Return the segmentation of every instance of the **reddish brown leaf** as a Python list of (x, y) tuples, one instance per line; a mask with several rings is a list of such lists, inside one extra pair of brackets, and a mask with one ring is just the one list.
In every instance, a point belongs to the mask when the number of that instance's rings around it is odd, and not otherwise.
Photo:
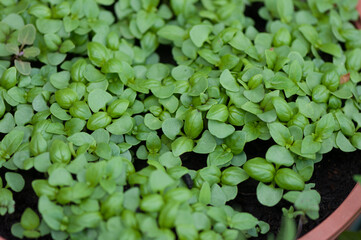
[(349, 81), (350, 79), (350, 73), (348, 73), (344, 75), (341, 75), (340, 80), (340, 84), (343, 84)]

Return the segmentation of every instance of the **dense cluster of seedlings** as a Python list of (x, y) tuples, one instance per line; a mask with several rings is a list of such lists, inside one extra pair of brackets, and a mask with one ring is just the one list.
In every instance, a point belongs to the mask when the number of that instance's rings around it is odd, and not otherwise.
[[(270, 225), (226, 204), (237, 196), (237, 185), (249, 178), (259, 181), (256, 193), (259, 202), (266, 206), (275, 206), (282, 198), (294, 204), (284, 213), (291, 217), (306, 216), (312, 219), (318, 218), (320, 196), (309, 181), (318, 162), (322, 160), (322, 155), (337, 147), (347, 153), (361, 148), (361, 120), (360, 105), (361, 33), (351, 22), (357, 19), (356, 0), (265, 0), (257, 12), (266, 26), (256, 28), (255, 20), (245, 15), (245, 7), (252, 4), (253, 0), (118, 0), (1, 0), (0, 5), (0, 131), (3, 135), (0, 145), (0, 167), (7, 170), (0, 180), (0, 215), (11, 214), (16, 208), (12, 192), (23, 191), (24, 179), (17, 171), (34, 169), (45, 176), (32, 182), (32, 187), (39, 199), (38, 210), (25, 209), (20, 222), (12, 226), (12, 233), (18, 237), (36, 238), (50, 234), (53, 239), (228, 239), (242, 239), (267, 233)], [(243, 147), (256, 139), (273, 141), (273, 145), (258, 157), (249, 159)], [(206, 156), (204, 167), (196, 171), (182, 165), (182, 155), (189, 152)], [(173, 61), (161, 62), (171, 55)], [(163, 51), (167, 45), (172, 53)]]

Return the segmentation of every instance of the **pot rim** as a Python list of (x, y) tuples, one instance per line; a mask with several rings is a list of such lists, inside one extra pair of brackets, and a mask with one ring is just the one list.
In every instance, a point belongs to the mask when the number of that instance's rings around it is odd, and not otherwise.
[(351, 225), (355, 220), (361, 213), (361, 188), (360, 184), (356, 184), (356, 185), (351, 192), (338, 208), (328, 217), (313, 229), (309, 232), (297, 240), (333, 240)]

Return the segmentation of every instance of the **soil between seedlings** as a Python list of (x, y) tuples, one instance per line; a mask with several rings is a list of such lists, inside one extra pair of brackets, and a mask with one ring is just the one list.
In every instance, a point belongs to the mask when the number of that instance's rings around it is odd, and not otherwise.
[[(38, 198), (32, 188), (31, 184), (33, 180), (38, 179), (44, 179), (44, 174), (37, 171), (33, 169), (28, 171), (15, 171), (22, 175), (25, 181), (25, 186), (23, 190), (19, 193), (13, 192), (13, 198), (15, 202), (15, 212), (12, 214), (7, 214), (4, 216), (0, 216), (0, 236), (7, 240), (18, 239), (11, 234), (11, 227), (14, 223), (19, 222), (22, 214), (28, 207), (35, 211), (39, 216), (38, 207)], [(0, 176), (5, 184), (5, 173), (10, 170), (5, 169), (3, 166), (0, 170)], [(48, 236), (44, 237), (38, 238), (38, 240), (42, 240), (51, 239), (51, 237)]]
[[(361, 151), (357, 151), (352, 153), (344, 153), (339, 150), (335, 149), (331, 153), (325, 154), (322, 161), (315, 165), (315, 170), (312, 179), (308, 181), (316, 184), (315, 188), (321, 195), (320, 214), (320, 218), (315, 221), (310, 221), (303, 226), (302, 235), (311, 230), (326, 218), (341, 204), (351, 191), (355, 184), (353, 179), (353, 175), (361, 173)], [(265, 207), (258, 202), (255, 192), (258, 182), (250, 179), (238, 186), (239, 192), (236, 199), (227, 203), (237, 209), (241, 209), (252, 214), (259, 219), (269, 223), (271, 227), (270, 232), (276, 234), (279, 228), (282, 215), (282, 208), (292, 206), (287, 201), (283, 200), (274, 207)], [(13, 193), (16, 204), (15, 214), (0, 216), (0, 235), (8, 240), (18, 239), (11, 235), (11, 227), (14, 223), (19, 222), (22, 214), (27, 207), (30, 207), (37, 212), (38, 199), (31, 187), (32, 180), (44, 178), (44, 175), (33, 170), (18, 172), (23, 175), (26, 183), (24, 190), (19, 193)], [(272, 141), (254, 141), (246, 145), (245, 151), (249, 159), (258, 156), (263, 156), (267, 149), (273, 144)], [(198, 159), (194, 164), (188, 160), (195, 159), (190, 156), (185, 157), (183, 164), (192, 169), (200, 169), (204, 163), (206, 166), (206, 158), (197, 155)], [(0, 171), (0, 177), (4, 179), (6, 170), (3, 167)], [(267, 236), (263, 235), (252, 239), (262, 240), (266, 240)], [(50, 235), (38, 239), (42, 240), (51, 239)]]
[[(322, 161), (316, 164), (312, 178), (306, 183), (316, 183), (315, 189), (321, 194), (320, 212), (320, 216), (316, 221), (309, 220), (309, 222), (303, 225), (301, 236), (310, 231), (330, 215), (344, 201), (355, 185), (355, 181), (353, 179), (353, 175), (361, 173), (361, 151), (357, 151), (350, 153), (345, 153), (337, 149), (333, 149), (330, 153), (324, 155)], [(252, 179), (249, 179), (238, 186), (238, 194), (235, 200), (227, 203), (237, 208), (238, 206), (244, 211), (252, 214), (257, 218), (270, 224), (270, 233), (277, 234), (280, 226), (282, 215), (282, 207), (288, 208), (292, 205), (287, 201), (282, 199), (275, 207), (267, 207), (260, 204), (257, 199), (256, 194), (256, 189), (258, 182)], [(257, 141), (253, 143), (247, 143), (245, 151), (249, 159), (258, 156), (263, 156), (259, 153), (264, 153), (272, 143), (270, 142)], [(268, 236), (264, 235), (253, 239), (262, 240), (266, 240)]]

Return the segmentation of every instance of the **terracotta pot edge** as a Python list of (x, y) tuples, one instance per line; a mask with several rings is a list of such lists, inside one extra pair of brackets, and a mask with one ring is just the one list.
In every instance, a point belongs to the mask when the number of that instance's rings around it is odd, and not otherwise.
[(332, 240), (336, 239), (338, 235), (348, 228), (351, 224), (358, 216), (361, 212), (361, 187), (358, 183), (356, 185), (348, 196), (338, 208), (328, 217), (315, 228), (308, 233), (302, 237), (297, 240)]

